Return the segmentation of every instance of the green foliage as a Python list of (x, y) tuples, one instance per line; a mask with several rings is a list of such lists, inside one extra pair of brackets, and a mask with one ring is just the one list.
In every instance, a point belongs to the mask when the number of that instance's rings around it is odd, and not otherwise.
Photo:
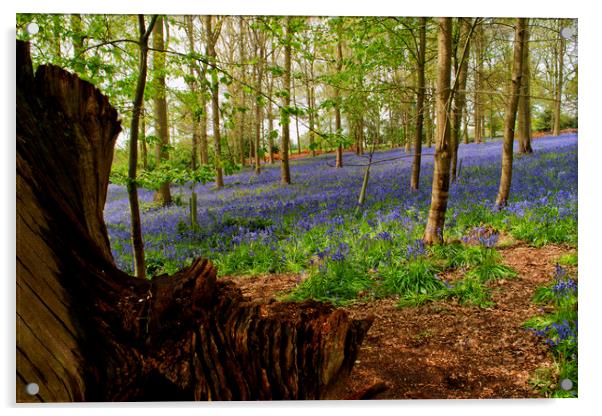
[(286, 271), (287, 268), (281, 254), (275, 253), (270, 247), (263, 244), (255, 243), (236, 246), (232, 250), (215, 260), (215, 264), (221, 276), (230, 275), (255, 275), (263, 273), (276, 273)]
[(537, 247), (540, 247), (550, 243), (576, 245), (577, 241), (577, 223), (576, 219), (570, 218), (559, 218), (557, 207), (546, 207), (537, 210), (521, 218), (516, 218), (511, 222), (509, 230), (512, 236), (518, 239), (526, 241)]
[(490, 300), (490, 290), (475, 276), (467, 275), (465, 278), (459, 281), (454, 285), (428, 293), (408, 293), (401, 298), (398, 302), (398, 307), (416, 307), (428, 302), (443, 300), (456, 299), (460, 304), (474, 306), (482, 308), (492, 307), (494, 303)]
[(440, 270), (433, 262), (423, 258), (413, 261), (388, 267), (379, 272), (382, 279), (378, 292), (385, 296), (395, 294), (403, 295), (410, 294), (429, 294), (445, 288), (445, 285), (437, 275)]
[(467, 274), (467, 276), (472, 277), (481, 282), (487, 282), (493, 280), (516, 278), (518, 274), (510, 267), (496, 262), (490, 259), (487, 259), (472, 269)]
[[(542, 111), (536, 111), (534, 115), (533, 122), (533, 131), (551, 131), (553, 128), (553, 112), (551, 108), (546, 108)], [(578, 117), (562, 113), (560, 119), (560, 129), (574, 128), (578, 128)]]
[(578, 266), (578, 257), (577, 253), (567, 253), (569, 254), (562, 255), (558, 260), (558, 264), (566, 266)]
[(372, 287), (373, 280), (352, 261), (348, 260), (341, 261), (331, 261), (312, 271), (309, 277), (293, 290), (287, 299), (298, 301), (310, 298), (321, 301), (329, 301), (336, 305), (342, 305), (347, 303), (356, 298), (361, 291), (365, 291)]
[(461, 304), (485, 308), (490, 307), (494, 304), (491, 299), (491, 291), (487, 286), (487, 282), (498, 279), (507, 278), (513, 278), (517, 276), (516, 272), (511, 268), (500, 263), (502, 257), (492, 248), (477, 246), (466, 245), (459, 243), (432, 246), (429, 250), (433, 261), (443, 265), (444, 269), (468, 269), (462, 278), (453, 284), (437, 279), (439, 285), (432, 287), (430, 291), (424, 290), (420, 292), (406, 292), (398, 303), (398, 307), (415, 307), (430, 301), (455, 299)]
[(457, 283), (454, 287), (449, 290), (447, 298), (456, 298), (461, 304), (477, 306), (477, 307), (486, 308), (494, 305), (490, 298), (490, 289), (486, 287), (478, 276), (467, 274), (464, 279)]
[(447, 244), (431, 246), (430, 251), (435, 259), (443, 261), (445, 268), (466, 268), (476, 266), (488, 261), (494, 263), (500, 260), (501, 256), (494, 249), (481, 246), (468, 245), (457, 242)]

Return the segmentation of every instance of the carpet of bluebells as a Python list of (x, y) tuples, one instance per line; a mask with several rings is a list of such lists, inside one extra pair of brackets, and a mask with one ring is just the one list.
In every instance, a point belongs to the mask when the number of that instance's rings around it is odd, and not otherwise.
[[(211, 259), (217, 267), (220, 275), (290, 272), (315, 274), (350, 273), (359, 277), (352, 293), (339, 296), (352, 295), (401, 264), (417, 260), (426, 253), (421, 241), (430, 202), (433, 156), (423, 155), (420, 191), (409, 190), (411, 159), (399, 149), (375, 153), (374, 160), (389, 160), (372, 166), (367, 198), (360, 213), (355, 211), (366, 159), (350, 153), (345, 154), (345, 168), (335, 170), (333, 155), (296, 160), (291, 164), (292, 186), (280, 186), (279, 165), (265, 166), (260, 175), (246, 169), (225, 178), (225, 187), (217, 191), (212, 183), (197, 186), (199, 227), (190, 227), (188, 203), (191, 187), (173, 187), (172, 193), (180, 203), (160, 208), (152, 202), (153, 192), (141, 189), (139, 193), (142, 209), (142, 226), (149, 274), (173, 273), (199, 255)], [(512, 185), (508, 207), (500, 212), (494, 205), (500, 177), (501, 142), (461, 145), (459, 152), (459, 179), (451, 185), (444, 237), (453, 240), (464, 240), (479, 227), (487, 226), (538, 246), (551, 242), (577, 245), (577, 135), (534, 139), (532, 156), (515, 155)], [(132, 272), (133, 262), (129, 231), (129, 210), (125, 187), (110, 184), (105, 215), (114, 258), (121, 269)], [(497, 237), (496, 233), (483, 236), (485, 246), (495, 244)], [(424, 155), (435, 150), (425, 148)]]
[[(221, 275), (256, 275), (266, 273), (298, 273), (298, 285), (286, 298), (291, 300), (316, 299), (342, 305), (367, 296), (374, 298), (397, 295), (399, 307), (410, 307), (434, 300), (455, 298), (459, 303), (482, 307), (493, 306), (490, 281), (517, 277), (516, 272), (502, 263), (496, 248), (501, 244), (501, 237), (525, 241), (534, 246), (558, 243), (577, 248), (577, 135), (539, 138), (533, 142), (534, 155), (515, 155), (511, 192), (507, 207), (500, 209), (494, 205), (500, 177), (501, 141), (463, 145), (459, 149), (459, 177), (451, 186), (444, 235), (448, 244), (426, 248), (421, 241), (429, 209), (433, 164), (432, 149), (424, 149), (419, 192), (409, 190), (411, 159), (400, 150), (383, 151), (375, 153), (366, 201), (361, 210), (356, 210), (366, 159), (347, 152), (343, 169), (335, 169), (333, 155), (294, 160), (291, 167), (293, 185), (281, 187), (279, 166), (265, 166), (260, 176), (247, 169), (227, 177), (225, 187), (217, 191), (212, 183), (195, 186), (198, 197), (198, 227), (191, 226), (189, 208), (190, 187), (171, 188), (177, 203), (166, 208), (153, 204), (153, 192), (140, 189), (143, 227), (148, 276), (175, 272), (199, 256), (211, 259)], [(554, 375), (543, 367), (532, 382), (545, 396), (575, 397), (577, 393), (577, 283), (559, 266), (551, 284), (538, 290), (534, 301), (554, 307), (553, 313), (533, 318), (523, 325), (551, 348), (558, 368)], [(121, 269), (132, 273), (133, 263), (129, 231), (129, 207), (125, 187), (110, 185), (104, 214), (114, 258)], [(443, 272), (456, 269), (462, 271), (462, 278), (451, 282), (445, 280)], [(557, 387), (563, 379), (571, 380), (569, 389)]]

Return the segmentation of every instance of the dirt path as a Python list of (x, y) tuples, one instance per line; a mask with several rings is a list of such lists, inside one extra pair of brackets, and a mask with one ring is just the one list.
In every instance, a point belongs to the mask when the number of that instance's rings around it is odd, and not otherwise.
[[(545, 345), (533, 335), (521, 328), (521, 324), (528, 318), (542, 311), (530, 301), (536, 288), (552, 280), (556, 259), (572, 250), (556, 246), (549, 246), (535, 249), (522, 244), (500, 250), (504, 263), (514, 268), (520, 274), (517, 279), (497, 281), (493, 285), (494, 307), (486, 309), (462, 306), (450, 301), (430, 303), (420, 307), (399, 309), (392, 298), (356, 304), (345, 308), (351, 315), (358, 316), (373, 314), (376, 318), (363, 344), (347, 387), (348, 396), (378, 382), (384, 382), (389, 388), (375, 397), (379, 399), (449, 398), (506, 398), (537, 397), (528, 382), (537, 367), (552, 366), (552, 358)], [(298, 280), (298, 275), (270, 275), (258, 277), (234, 279), (246, 295), (255, 299), (268, 299), (295, 286)]]

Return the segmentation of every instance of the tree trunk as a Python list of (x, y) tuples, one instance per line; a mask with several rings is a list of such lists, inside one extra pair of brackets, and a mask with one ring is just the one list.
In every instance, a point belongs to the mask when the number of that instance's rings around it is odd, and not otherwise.
[(140, 131), (141, 141), (140, 139), (142, 158), (142, 166), (144, 170), (148, 170), (148, 149), (146, 141), (146, 119), (145, 114), (144, 103), (141, 104), (140, 119), (140, 124), (141, 126)]
[(495, 136), (495, 120), (494, 116), (495, 116), (493, 109), (493, 103), (490, 103), (491, 107), (489, 109), (489, 137), (492, 141)]
[[(255, 107), (255, 173), (260, 175), (261, 169), (260, 153), (261, 137), (261, 126), (263, 121), (262, 116), (262, 105), (260, 101), (256, 100)], [(262, 89), (263, 67), (265, 56), (265, 45), (263, 40), (264, 39), (259, 39), (259, 49), (258, 64), (256, 65), (257, 77), (255, 86), (257, 95), (261, 94)], [(260, 38), (263, 35), (259, 35)]]
[[(190, 167), (193, 172), (197, 170), (198, 163), (198, 159), (199, 125), (200, 121), (198, 105), (198, 99), (197, 84), (194, 78), (194, 64), (190, 62), (189, 67), (190, 80), (188, 83), (191, 95), (193, 96), (193, 102), (190, 110), (192, 127), (192, 141), (191, 162)], [(191, 183), (191, 194), (189, 202), (190, 208), (190, 221), (192, 227), (198, 227), (197, 216), (197, 195), (195, 189), (196, 183)], [(192, 56), (195, 52), (194, 30), (193, 23), (193, 16), (185, 16), (186, 26), (189, 45), (189, 52)]]
[[(158, 19), (157, 17), (151, 18), (148, 29), (145, 27), (144, 16), (139, 14), (138, 18), (139, 24), (139, 71), (135, 95), (133, 102), (133, 111), (130, 129), (130, 145), (127, 188), (131, 219), (130, 227), (134, 262), (134, 275), (141, 278), (146, 278), (146, 272), (144, 248), (141, 225), (137, 186), (136, 180), (137, 174), (137, 144), (139, 132), (139, 121), (144, 99), (144, 92), (146, 83), (147, 73), (148, 39), (156, 24)], [(107, 106), (110, 107), (107, 101)]]
[(425, 133), (426, 146), (430, 148), (432, 147), (433, 129), (433, 125), (432, 108), (432, 102), (433, 100), (431, 95), (429, 93), (429, 97), (426, 100), (426, 104)]
[(464, 144), (468, 144), (469, 143), (468, 126), (468, 111), (464, 111), (463, 114), (463, 140)]
[(450, 131), (451, 127), (450, 112), (450, 96), (451, 60), (452, 50), (451, 46), (452, 30), (452, 18), (439, 18), (438, 43), (437, 88), (436, 106), (437, 110), (437, 138), (434, 162), (431, 202), (424, 238), (425, 244), (432, 244), (441, 243), (443, 239), (443, 230), (449, 193), (450, 167)]
[(563, 37), (560, 32), (561, 30), (561, 23), (560, 26), (558, 44), (558, 55), (557, 53), (558, 61), (558, 69), (556, 83), (554, 115), (553, 135), (557, 137), (560, 133), (561, 104), (562, 95), (564, 64), (564, 56), (565, 42)]
[(364, 116), (362, 113), (359, 117), (359, 123), (358, 130), (359, 128), (358, 147), (358, 155), (361, 155), (360, 156), (364, 154), (364, 143), (365, 139), (364, 134)]
[(455, 181), (457, 173), (457, 157), (462, 130), (462, 116), (466, 102), (466, 89), (468, 69), (468, 58), (470, 49), (471, 23), (470, 19), (466, 18), (460, 18), (460, 34), (456, 56), (457, 64), (457, 79), (456, 84), (457, 88), (454, 94), (454, 103), (452, 124), (451, 149), (451, 182)]
[(411, 141), (408, 129), (409, 119), (409, 114), (406, 110), (402, 110), (401, 115), (401, 119), (403, 134), (403, 140), (405, 153), (408, 154), (411, 152)]
[(523, 53), (522, 57), (523, 61), (523, 74), (521, 80), (520, 95), (518, 105), (518, 122), (519, 148), (518, 152), (522, 154), (533, 152), (531, 144), (531, 138), (532, 134), (531, 129), (531, 113), (530, 90), (530, 69), (529, 38), (528, 19), (526, 19)]
[[(248, 46), (245, 41), (245, 26), (243, 17), (239, 15), (239, 34), (240, 38), (239, 45), (239, 54), (241, 63), (243, 64), (240, 69), (240, 78), (243, 84), (246, 84), (246, 71), (245, 67), (246, 61), (246, 50)], [(246, 112), (244, 111), (239, 112), (238, 134), (238, 144), (239, 162), (243, 167), (245, 164), (245, 120)], [(244, 88), (240, 88), (240, 107), (244, 109), (246, 101), (246, 94)]]
[(315, 92), (315, 88), (313, 84), (313, 59), (311, 59), (309, 64), (310, 68), (308, 75), (308, 81), (306, 85), (306, 89), (308, 105), (308, 125), (309, 123), (308, 137), (310, 153), (312, 157), (316, 157), (315, 140), (315, 134), (314, 130), (315, 126), (314, 120), (315, 116), (314, 114), (315, 108), (315, 97), (314, 99)]
[[(336, 398), (357, 357), (359, 347), (372, 319), (353, 320), (342, 310), (314, 301), (299, 303), (274, 302), (265, 304), (248, 301), (232, 283), (216, 280), (216, 272), (208, 261), (197, 259), (189, 267), (171, 276), (160, 276), (150, 280), (134, 278), (115, 268), (103, 217), (114, 145), (120, 130), (117, 112), (110, 106), (108, 99), (90, 84), (55, 66), (41, 65), (34, 77), (27, 43), (17, 42), (17, 130), (16, 143), (17, 191), (17, 315), (16, 390), (18, 402), (311, 399)], [(37, 383), (41, 389), (35, 396), (26, 394), (27, 383)]]
[[(159, 16), (153, 30), (153, 62), (153, 81), (156, 92), (154, 98), (155, 122), (155, 128), (156, 134), (159, 138), (156, 149), (156, 163), (157, 167), (164, 161), (169, 160), (169, 155), (167, 148), (170, 142), (167, 113), (166, 88), (165, 75), (165, 53), (160, 51), (165, 50), (163, 17)], [(164, 206), (171, 204), (172, 200), (169, 182), (163, 182), (153, 198)]]
[[(274, 121), (273, 108), (273, 96), (274, 76), (272, 75), (269, 82), (268, 89), (267, 118), (268, 116), (268, 143), (269, 163), (272, 164), (274, 163), (274, 138), (272, 134), (274, 130), (274, 126), (273, 121)], [(272, 43), (271, 58), (270, 64), (273, 68), (277, 62), (275, 58), (276, 52), (274, 48), (274, 44)]]
[(206, 46), (208, 59), (211, 65), (211, 92), (212, 114), (213, 125), (214, 147), (214, 156), (215, 172), (216, 178), (215, 182), (218, 189), (224, 186), (222, 161), (221, 160), (221, 145), (220, 124), (219, 101), (219, 81), (216, 66), (215, 68), (217, 53), (216, 55), (215, 45), (221, 29), (221, 25), (214, 29), (212, 27), (212, 16), (205, 16), (205, 21), (207, 42)]
[(414, 155), (412, 169), (412, 174), (410, 187), (414, 190), (419, 190), (419, 184), (421, 157), (424, 111), (425, 85), (425, 60), (426, 38), (426, 18), (422, 17), (419, 20), (419, 48), (417, 56), (417, 75), (418, 85), (416, 111), (416, 120), (414, 142)]
[(479, 23), (476, 28), (475, 43), (475, 72), (474, 76), (475, 82), (474, 105), (474, 143), (482, 143), (483, 139), (484, 131), (483, 127), (484, 123), (483, 105), (481, 96), (483, 71), (483, 28), (481, 23)]
[(315, 142), (315, 138), (314, 111), (315, 111), (314, 107), (313, 88), (308, 85), (307, 89), (308, 99), (308, 125), (309, 123), (308, 136), (309, 147), (311, 158), (316, 156)]
[[(295, 114), (295, 120), (297, 148), (297, 154), (300, 155), (301, 153), (300, 128), (299, 130), (299, 118), (297, 112)], [(296, 89), (294, 77), (292, 80), (292, 97), (293, 105), (296, 112), (297, 108)]]
[[(335, 112), (335, 132), (337, 139), (336, 159), (335, 166), (337, 168), (343, 168), (343, 146), (340, 142), (342, 133), (341, 120), (341, 103), (340, 90), (338, 86), (335, 86), (334, 90)], [(337, 74), (340, 74), (342, 70), (342, 29), (340, 21), (337, 25), (336, 66)]]
[(200, 148), (199, 152), (200, 156), (200, 161), (201, 165), (207, 165), (209, 162), (209, 154), (207, 132), (207, 121), (208, 123), (207, 114), (207, 105), (206, 100), (203, 93), (201, 93), (200, 104), (202, 113), (200, 117)]
[(283, 107), (281, 117), (282, 130), (281, 139), (281, 147), (280, 151), (281, 155), (281, 184), (291, 184), (289, 161), (290, 127), (290, 116), (289, 112), (290, 104), (291, 76), (291, 16), (286, 16), (286, 25), (285, 44), (284, 48), (285, 52), (284, 85), (283, 87), (286, 92), (283, 97)]
[(510, 91), (510, 96), (507, 103), (504, 125), (504, 132), (501, 176), (499, 189), (496, 201), (496, 206), (501, 207), (505, 206), (508, 200), (512, 176), (514, 132), (521, 82), (523, 71), (522, 67), (523, 59), (523, 54), (522, 50), (525, 42), (525, 18), (518, 18), (515, 31), (514, 52), (512, 74), (512, 81)]

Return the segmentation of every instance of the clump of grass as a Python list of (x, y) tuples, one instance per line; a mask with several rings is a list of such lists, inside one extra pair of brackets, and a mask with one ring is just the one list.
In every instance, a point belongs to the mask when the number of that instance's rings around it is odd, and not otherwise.
[(475, 245), (467, 245), (457, 242), (444, 245), (433, 246), (430, 250), (433, 257), (443, 262), (446, 269), (465, 268), (473, 267), (481, 264), (488, 260), (491, 261), (498, 261), (502, 258), (495, 249), (487, 247)]
[(490, 290), (477, 278), (473, 276), (467, 276), (452, 286), (429, 293), (410, 293), (401, 298), (398, 303), (398, 307), (415, 307), (420, 306), (427, 302), (455, 299), (462, 305), (468, 305), (483, 308), (491, 307), (494, 303), (490, 300)]
[(329, 260), (310, 273), (310, 277), (305, 280), (290, 293), (286, 300), (300, 301), (307, 299), (314, 299), (320, 301), (327, 301), (331, 302), (335, 305), (344, 305), (357, 298), (359, 292), (369, 290), (373, 284), (373, 280), (351, 259), (342, 259), (340, 260)]
[(505, 278), (513, 278), (518, 275), (513, 269), (500, 263), (502, 257), (494, 248), (483, 245), (466, 245), (459, 243), (435, 246), (430, 248), (431, 257), (443, 264), (445, 269), (462, 268), (469, 268), (463, 278), (452, 285), (442, 280), (437, 279), (438, 284), (430, 290), (398, 292), (403, 295), (398, 303), (398, 307), (417, 307), (429, 301), (456, 299), (461, 304), (484, 308), (491, 307), (494, 303), (491, 299), (491, 292), (486, 283), (490, 281)]
[(386, 268), (380, 271), (381, 282), (378, 291), (380, 295), (386, 296), (394, 294), (404, 295), (417, 294), (429, 294), (445, 288), (445, 283), (439, 278), (437, 274), (441, 270), (432, 261), (423, 258), (419, 258), (415, 260)]
[(480, 264), (475, 267), (468, 272), (467, 275), (475, 278), (482, 283), (494, 280), (514, 278), (517, 277), (517, 273), (510, 267), (488, 258)]
[(286, 269), (285, 259), (281, 251), (274, 247), (272, 247), (258, 243), (235, 246), (231, 251), (215, 259), (215, 263), (220, 275), (240, 275), (251, 274), (274, 273), (285, 271)]
[(526, 241), (534, 246), (540, 247), (550, 243), (577, 245), (577, 219), (569, 217), (558, 218), (558, 208), (551, 208), (545, 207), (532, 211), (523, 217), (510, 219), (510, 232), (512, 236), (518, 239)]
[(566, 266), (578, 266), (578, 257), (577, 253), (568, 253), (566, 254), (561, 256), (558, 260), (558, 264)]

